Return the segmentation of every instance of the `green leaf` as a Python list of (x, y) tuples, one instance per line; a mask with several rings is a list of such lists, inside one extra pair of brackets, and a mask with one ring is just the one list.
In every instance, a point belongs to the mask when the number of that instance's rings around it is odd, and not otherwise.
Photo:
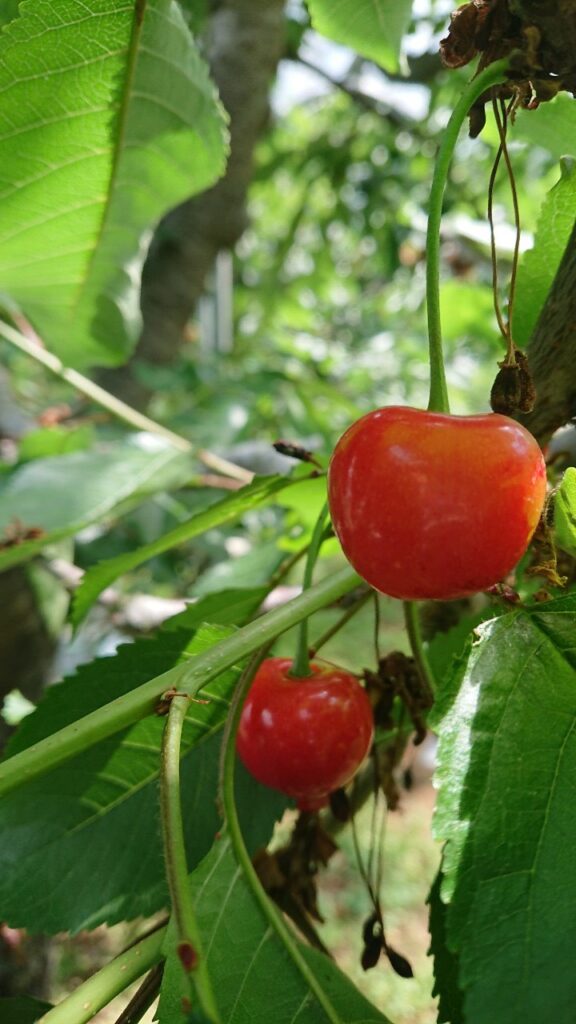
[(442, 874), (439, 872), (432, 886), (428, 900), (430, 909), (429, 918), (429, 928), (431, 937), (430, 954), (434, 959), (434, 985), (432, 994), (439, 997), (438, 1014), (438, 1024), (465, 1024), (463, 1015), (462, 994), (458, 985), (458, 959), (446, 946), (446, 922), (447, 908), (441, 897)]
[(102, 591), (121, 575), (137, 567), (146, 561), (217, 526), (234, 521), (250, 509), (266, 502), (277, 493), (295, 482), (287, 477), (275, 476), (257, 478), (250, 484), (216, 503), (152, 542), (133, 551), (102, 562), (89, 569), (75, 595), (73, 604), (72, 621), (76, 627), (80, 624)]
[(19, 13), (19, 0), (3, 0), (2, 4), (0, 7), (0, 30), (11, 21), (18, 17)]
[(194, 586), (193, 594), (198, 597), (228, 589), (240, 589), (263, 585), (269, 581), (282, 562), (286, 554), (278, 549), (276, 542), (257, 545), (246, 554), (235, 558), (227, 558), (208, 569)]
[[(60, 930), (73, 931), (153, 913), (167, 904), (159, 824), (157, 781), (164, 719), (153, 715), (127, 731), (94, 747), (0, 802), (0, 832), (11, 840), (0, 844), (0, 918), (18, 926), (54, 933)], [(213, 645), (223, 634), (220, 626), (196, 628), (206, 612), (225, 621), (248, 610), (245, 593), (211, 596), (170, 621), (155, 639), (142, 639), (118, 649), (116, 655), (82, 667), (77, 675), (50, 689), (37, 711), (24, 720), (9, 745), (9, 757), (112, 699)], [(203, 694), (211, 704), (192, 703), (183, 736), (182, 787), (188, 859), (191, 867), (208, 852), (220, 824), (216, 801), (220, 739), (219, 735), (237, 673), (231, 670), (212, 682)], [(238, 798), (251, 850), (267, 840), (273, 820), (287, 803), (283, 797), (256, 785), (245, 773), (239, 772)]]
[(572, 98), (565, 94), (560, 94), (553, 101), (542, 103), (536, 110), (528, 110), (521, 108), (517, 111), (514, 127), (514, 137), (526, 140), (532, 144), (546, 149), (558, 160), (567, 155), (576, 155), (576, 110)]
[(94, 432), (91, 426), (85, 425), (70, 428), (58, 425), (31, 431), (24, 436), (20, 443), (18, 451), (19, 462), (21, 463), (35, 459), (42, 458), (64, 454), (68, 452), (89, 449), (94, 441)]
[(570, 466), (565, 472), (560, 485), (554, 494), (554, 534), (557, 545), (572, 556), (576, 558), (576, 468)]
[(7, 1024), (34, 1024), (51, 1008), (50, 1004), (28, 997), (12, 997), (8, 998), (0, 998), (0, 1019)]
[(168, 209), (212, 184), (224, 170), (225, 148), (222, 109), (177, 3), (172, 0), (57, 0), (25, 0), (20, 6), (20, 17), (12, 21), (0, 36), (0, 165), (3, 171), (0, 198), (0, 288), (19, 303), (50, 347), (70, 366), (123, 363), (135, 343), (140, 326), (139, 277), (150, 230)]
[[(227, 837), (223, 836), (191, 877), (199, 926), (204, 937), (208, 967), (222, 1020), (232, 1024), (249, 1021), (253, 1024), (267, 1024), (272, 1018), (275, 1024), (387, 1024), (387, 1019), (359, 993), (332, 961), (323, 954), (296, 942), (310, 976), (314, 978), (334, 1013), (330, 1017), (310, 988), (309, 979), (298, 969), (287, 948), (270, 925), (238, 868)], [(167, 962), (157, 1019), (163, 1024), (187, 1024), (181, 1005), (182, 983), (181, 967), (175, 951), (173, 934), (169, 930), (166, 942)]]
[(575, 994), (572, 951), (576, 942), (576, 865), (573, 852), (576, 841), (576, 826), (572, 807), (576, 756), (576, 654), (574, 644), (576, 597), (569, 596), (480, 625), (479, 636), (460, 672), (461, 688), (440, 725), (438, 779), (440, 790), (435, 827), (436, 838), (446, 839), (442, 898), (449, 903), (446, 928), (448, 948), (458, 955), (467, 1024), (511, 1024), (521, 1019), (524, 1024), (541, 1024), (542, 1019), (564, 1024), (573, 1022)]
[(444, 699), (447, 684), (453, 674), (456, 661), (462, 657), (470, 637), (481, 621), (494, 617), (494, 608), (485, 608), (472, 614), (462, 614), (457, 623), (446, 631), (439, 631), (435, 633), (432, 639), (426, 646), (429, 663), (439, 691), (437, 695), (436, 705), (432, 712), (432, 717), (435, 721), (438, 714), (437, 707)]
[(550, 289), (570, 236), (576, 217), (576, 166), (566, 164), (563, 168), (561, 178), (547, 196), (539, 217), (534, 247), (526, 252), (520, 261), (514, 312), (514, 339), (521, 348), (528, 343)]
[(28, 528), (39, 528), (45, 532), (42, 536), (0, 550), (0, 571), (29, 559), (49, 544), (74, 534), (88, 525), (100, 521), (128, 500), (135, 501), (149, 494), (183, 484), (193, 474), (190, 457), (166, 445), (155, 445), (153, 452), (122, 440), (88, 452), (80, 451), (33, 461), (17, 468), (3, 484), (0, 490), (0, 531), (17, 522)]
[(410, 22), (412, 0), (307, 0), (313, 28), (337, 42), (353, 48), (362, 56), (375, 61), (388, 71), (398, 71), (400, 46), (404, 34)]
[(486, 342), (491, 342), (495, 347), (499, 344), (492, 324), (493, 308), (493, 294), (490, 288), (479, 283), (471, 284), (459, 279), (443, 281), (440, 290), (440, 304), (444, 336), (448, 342), (461, 342), (465, 337), (472, 348), (473, 341), (482, 342), (484, 352)]

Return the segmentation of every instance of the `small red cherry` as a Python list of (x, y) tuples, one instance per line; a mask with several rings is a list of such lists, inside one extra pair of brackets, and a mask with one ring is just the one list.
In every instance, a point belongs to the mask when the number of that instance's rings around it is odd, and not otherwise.
[(370, 703), (356, 676), (329, 664), (311, 662), (309, 677), (291, 676), (292, 660), (288, 658), (270, 658), (263, 662), (255, 675), (242, 712), (237, 739), (237, 751), (248, 771), (259, 781), (296, 799), (301, 810), (313, 811), (325, 805), (331, 792), (349, 782), (368, 753), (373, 739), (373, 721)]

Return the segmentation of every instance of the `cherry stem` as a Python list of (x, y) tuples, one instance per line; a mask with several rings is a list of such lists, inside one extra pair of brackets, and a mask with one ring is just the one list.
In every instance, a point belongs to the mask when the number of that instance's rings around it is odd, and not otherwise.
[(183, 827), (180, 791), (180, 755), (182, 731), (190, 700), (187, 695), (175, 695), (171, 701), (163, 738), (160, 777), (160, 801), (166, 875), (171, 903), (174, 931), (170, 933), (180, 948), (185, 945), (195, 966), (187, 974), (191, 997), (195, 991), (199, 1005), (206, 1017), (215, 1024), (219, 1024), (221, 1019), (213, 991), (191, 894)]
[(508, 109), (502, 100), (499, 110), (497, 99), (493, 97), (493, 109), (500, 140), (500, 147), (504, 160), (510, 185), (514, 213), (515, 239), (509, 288), (508, 313), (505, 335), (507, 350), (505, 364), (509, 366), (516, 366), (515, 349), (513, 337), (512, 321), (514, 306), (521, 236), (521, 227), (519, 205), (514, 173), (506, 141), (509, 111), (512, 107), (512, 103)]
[(479, 97), (493, 86), (504, 80), (509, 69), (509, 59), (493, 62), (468, 84), (453, 111), (442, 137), (435, 165), (430, 194), (427, 236), (427, 254), (426, 285), (430, 372), (430, 395), (428, 408), (432, 411), (450, 413), (443, 354), (440, 309), (440, 229), (444, 194), (451, 162), (461, 127), (470, 109)]
[[(312, 584), (314, 569), (322, 544), (326, 538), (326, 520), (328, 513), (328, 506), (324, 504), (314, 527), (306, 559), (303, 580), (303, 592), (309, 590)], [(309, 640), (309, 618), (303, 618), (299, 628), (296, 654), (289, 675), (299, 678), (304, 678), (310, 675)]]
[(416, 602), (404, 601), (405, 626), (411, 649), (421, 680), (427, 705), (432, 706), (435, 692), (435, 680), (422, 640), (419, 617), (418, 606)]

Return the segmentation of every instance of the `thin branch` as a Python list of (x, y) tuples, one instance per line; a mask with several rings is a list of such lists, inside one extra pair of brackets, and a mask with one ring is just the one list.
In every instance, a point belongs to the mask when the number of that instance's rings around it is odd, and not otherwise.
[(403, 119), (386, 103), (350, 85), (346, 78), (336, 79), (323, 69), (300, 55), (292, 61), (313, 72), (335, 89), (345, 94), (361, 107), (382, 117), (397, 125), (405, 125)]
[(431, 707), (434, 701), (435, 685), (433, 673), (422, 640), (420, 625), (418, 606), (416, 602), (404, 601), (405, 625), (415, 663), (418, 669), (427, 706)]
[(71, 368), (65, 367), (58, 357), (49, 352), (41, 344), (0, 320), (0, 336), (39, 363), (60, 379), (68, 383), (76, 390), (109, 412), (118, 419), (139, 430), (143, 430), (161, 437), (178, 450), (192, 454), (210, 468), (228, 477), (248, 483), (254, 478), (252, 473), (207, 450), (194, 448), (191, 442), (141, 413), (122, 401), (88, 378)]

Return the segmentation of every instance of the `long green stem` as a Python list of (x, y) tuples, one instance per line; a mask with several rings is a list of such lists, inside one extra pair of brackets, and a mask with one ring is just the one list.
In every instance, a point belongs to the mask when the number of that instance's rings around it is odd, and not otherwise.
[(417, 602), (405, 601), (404, 608), (406, 631), (409, 639), (412, 652), (421, 680), (427, 705), (432, 706), (434, 700), (435, 684), (433, 673), (422, 640)]
[[(314, 569), (323, 542), (325, 538), (325, 525), (329, 507), (324, 503), (315, 525), (308, 550), (303, 578), (303, 589), (305, 593), (311, 587)], [(310, 671), (308, 647), (309, 619), (305, 618), (301, 623), (299, 630), (296, 656), (292, 665), (291, 674), (298, 678), (303, 678), (310, 675)]]
[(155, 434), (163, 438), (178, 450), (195, 454), (197, 458), (207, 466), (223, 475), (248, 483), (253, 479), (252, 473), (205, 449), (195, 449), (189, 440), (175, 433), (131, 407), (74, 369), (64, 366), (58, 358), (34, 341), (4, 322), (0, 320), (0, 336), (39, 363), (60, 379), (68, 383), (76, 390), (109, 412), (115, 417), (136, 429)]
[(344, 1024), (341, 1017), (301, 953), (294, 935), (262, 887), (252, 863), (244, 841), (236, 807), (234, 786), (236, 755), (236, 738), (243, 704), (262, 654), (258, 652), (246, 669), (235, 692), (229, 713), (223, 743), (221, 781), (221, 798), (225, 816), (226, 826), (236, 858), (246, 881), (264, 916), (278, 937), (305, 981), (310, 991), (322, 1008), (329, 1024)]
[(190, 888), (182, 819), (180, 787), (180, 751), (183, 725), (189, 705), (188, 696), (174, 695), (171, 700), (163, 738), (160, 778), (160, 800), (166, 874), (180, 958), (191, 984), (191, 996), (193, 984), (201, 1008), (208, 1019), (216, 1024), (221, 1020), (206, 963), (200, 931), (198, 927)]
[(209, 650), (138, 687), (5, 761), (0, 764), (0, 796), (49, 771), (85, 749), (133, 724), (154, 711), (161, 695), (171, 689), (194, 696), (202, 686), (273, 638), (291, 628), (306, 617), (338, 599), (359, 584), (359, 577), (347, 566), (298, 597), (245, 626), (236, 633)]
[(450, 165), (461, 127), (472, 105), (484, 92), (505, 79), (510, 62), (506, 59), (494, 62), (469, 83), (457, 104), (444, 131), (436, 160), (430, 195), (427, 236), (427, 257), (426, 288), (431, 380), (429, 410), (449, 413), (449, 406), (442, 347), (439, 280), (440, 272), (440, 229), (443, 198)]
[(37, 1024), (85, 1024), (92, 1019), (97, 1012), (104, 1007), (162, 959), (162, 947), (166, 933), (166, 926), (145, 937), (109, 963), (58, 1004), (41, 1017)]

